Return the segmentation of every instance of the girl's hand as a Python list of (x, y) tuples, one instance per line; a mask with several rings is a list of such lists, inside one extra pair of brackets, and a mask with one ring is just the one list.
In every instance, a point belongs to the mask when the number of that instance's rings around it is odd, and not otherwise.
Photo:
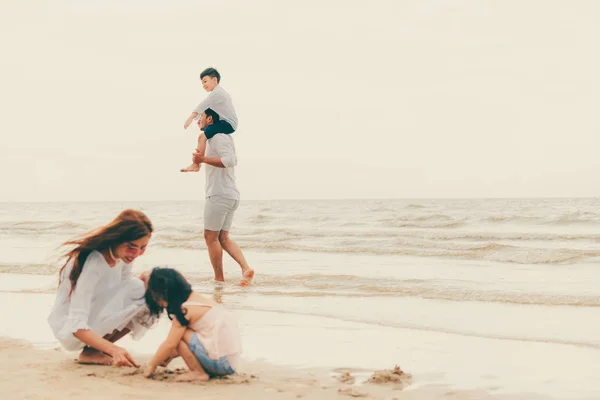
[(150, 367), (152, 366), (147, 366), (144, 371), (143, 376), (146, 378), (150, 378), (154, 373), (156, 369), (157, 368)]
[(143, 272), (139, 275), (139, 279), (143, 281), (146, 288), (147, 289), (149, 277), (150, 277), (151, 272), (147, 271), (146, 271), (144, 272)]
[(134, 367), (139, 368), (139, 365), (135, 361), (131, 355), (127, 351), (127, 350), (121, 347), (116, 346), (111, 355), (114, 361), (114, 366), (123, 366)]

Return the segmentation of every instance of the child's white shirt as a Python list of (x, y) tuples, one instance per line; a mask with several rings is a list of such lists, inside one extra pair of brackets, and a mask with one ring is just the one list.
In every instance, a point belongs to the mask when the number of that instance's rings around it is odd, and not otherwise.
[(219, 116), (221, 120), (225, 120), (231, 125), (234, 130), (237, 130), (238, 120), (233, 104), (232, 99), (228, 92), (219, 85), (217, 85), (209, 94), (193, 111), (200, 114), (209, 108), (216, 112)]

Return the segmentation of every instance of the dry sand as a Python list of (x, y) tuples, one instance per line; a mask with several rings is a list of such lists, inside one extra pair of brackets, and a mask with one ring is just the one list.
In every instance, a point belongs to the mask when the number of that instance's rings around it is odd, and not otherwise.
[[(352, 397), (389, 400), (394, 399), (493, 399), (488, 394), (474, 391), (458, 391), (442, 387), (431, 387), (407, 390), (412, 381), (411, 376), (392, 369), (376, 374), (383, 383), (362, 382), (358, 379), (351, 379), (352, 372), (339, 370), (337, 374), (327, 371), (295, 369), (257, 363), (242, 363), (239, 374), (223, 379), (214, 379), (206, 383), (177, 383), (173, 381), (181, 366), (175, 360), (169, 369), (162, 369), (153, 380), (143, 378), (141, 369), (80, 365), (75, 361), (76, 353), (66, 353), (61, 350), (44, 350), (33, 347), (29, 344), (9, 339), (0, 339), (0, 352), (2, 359), (0, 366), (0, 400), (23, 399), (35, 400), (48, 399), (68, 400), (84, 398), (89, 399), (163, 399), (176, 395), (183, 399), (218, 399), (241, 398), (246, 400), (273, 399), (340, 399)], [(137, 362), (143, 363), (148, 360), (137, 356)], [(392, 379), (381, 379), (385, 374)]]

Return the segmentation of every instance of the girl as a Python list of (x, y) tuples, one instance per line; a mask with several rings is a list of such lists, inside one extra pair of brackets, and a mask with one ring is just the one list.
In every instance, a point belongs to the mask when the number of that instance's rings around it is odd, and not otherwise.
[(143, 273), (139, 280), (132, 277), (132, 262), (145, 251), (153, 230), (150, 220), (141, 212), (133, 210), (125, 210), (110, 223), (79, 239), (69, 241), (63, 244), (75, 246), (65, 254), (66, 261), (59, 273), (59, 286), (54, 306), (48, 318), (48, 322), (55, 336), (66, 350), (74, 350), (83, 349), (79, 357), (79, 362), (89, 364), (128, 366), (138, 366), (129, 353), (113, 343), (131, 332), (135, 337), (139, 337), (153, 322), (143, 299), (145, 288), (144, 280), (148, 275)]
[(240, 337), (235, 320), (222, 306), (192, 290), (191, 286), (178, 271), (168, 268), (154, 268), (149, 277), (145, 299), (151, 314), (157, 316), (165, 309), (173, 324), (167, 338), (160, 346), (144, 373), (147, 378), (151, 376), (159, 365), (166, 366), (174, 357), (181, 356), (191, 372), (178, 376), (177, 381), (208, 381), (211, 376), (225, 376), (235, 372), (241, 350)]

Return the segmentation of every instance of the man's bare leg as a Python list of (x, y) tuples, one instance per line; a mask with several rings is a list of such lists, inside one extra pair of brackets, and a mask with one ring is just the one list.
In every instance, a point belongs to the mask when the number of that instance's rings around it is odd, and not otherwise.
[[(113, 365), (113, 359), (108, 355), (93, 348), (86, 346), (79, 355), (78, 362), (82, 364), (107, 365)], [(130, 333), (129, 329), (126, 328), (121, 331), (114, 330), (111, 334), (104, 335), (104, 339), (105, 339), (113, 343)]]
[(205, 382), (209, 380), (209, 377), (198, 360), (189, 347), (189, 342), (194, 332), (187, 328), (182, 341), (178, 344), (177, 350), (190, 370), (190, 372), (179, 376), (175, 379), (178, 382), (200, 381)]
[(245, 258), (241, 249), (229, 236), (229, 231), (220, 231), (219, 236), (219, 241), (222, 247), (240, 266), (242, 270), (242, 279), (240, 282), (240, 286), (247, 286), (251, 284), (253, 278), (255, 273), (253, 269), (249, 266)]
[(222, 263), (223, 259), (223, 249), (219, 240), (219, 232), (215, 231), (211, 231), (204, 229), (204, 236), (207, 247), (209, 254), (210, 261), (214, 271), (216, 281), (224, 282), (223, 265)]
[[(203, 132), (201, 133), (198, 138), (198, 145), (195, 151), (200, 155), (203, 156), (205, 155), (206, 145), (206, 137)], [(201, 164), (191, 163), (188, 167), (181, 169), (181, 172), (196, 172), (200, 171)]]

